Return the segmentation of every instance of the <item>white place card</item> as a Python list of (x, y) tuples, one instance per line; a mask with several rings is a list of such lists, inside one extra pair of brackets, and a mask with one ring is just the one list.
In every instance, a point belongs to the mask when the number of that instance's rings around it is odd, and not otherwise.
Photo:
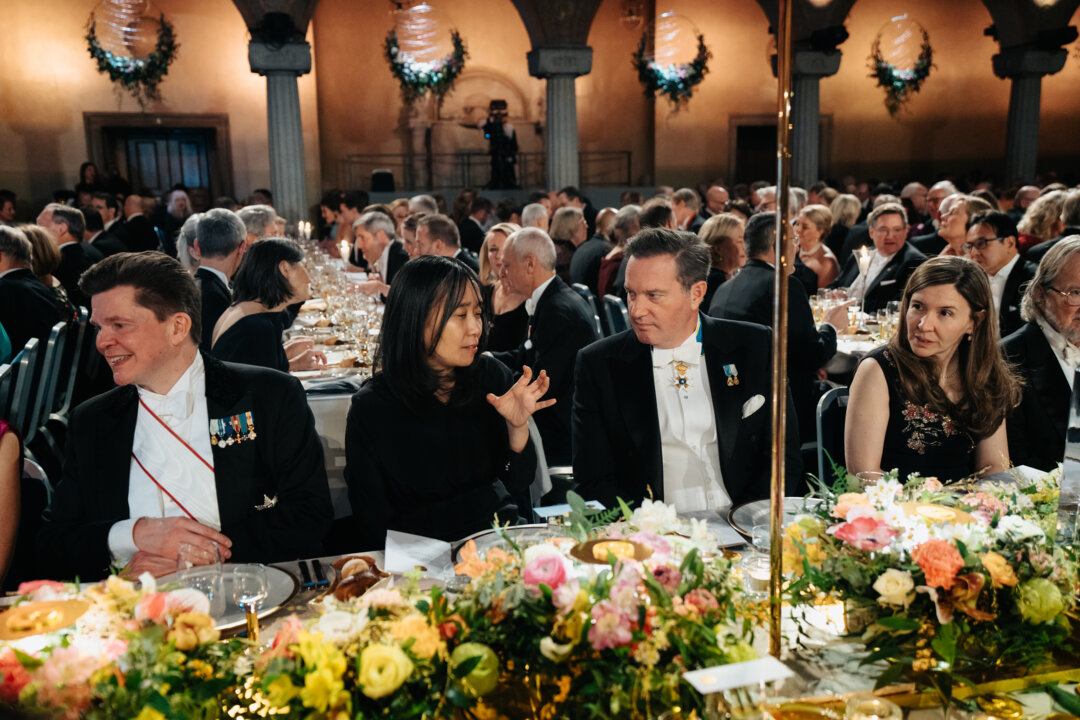
[[(569, 504), (558, 504), (554, 505), (534, 508), (533, 511), (537, 516), (545, 520), (552, 517), (561, 516), (570, 512), (571, 508)], [(584, 503), (588, 509), (601, 511), (607, 509), (599, 501), (591, 500)]]
[(793, 675), (792, 671), (779, 660), (771, 656), (744, 662), (695, 670), (684, 673), (683, 677), (700, 693), (704, 695), (739, 687), (755, 686), (764, 683), (785, 679)]
[(385, 571), (393, 573), (408, 573), (419, 567), (424, 568), (423, 574), (431, 577), (448, 578), (452, 573), (451, 547), (450, 543), (431, 538), (396, 531), (388, 530), (386, 535), (385, 554)]

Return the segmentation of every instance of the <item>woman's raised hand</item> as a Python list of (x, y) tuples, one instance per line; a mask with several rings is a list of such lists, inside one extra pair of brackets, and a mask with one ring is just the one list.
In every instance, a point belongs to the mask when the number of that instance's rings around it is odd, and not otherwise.
[(536, 412), (556, 404), (556, 399), (540, 400), (548, 391), (550, 384), (546, 371), (541, 371), (533, 382), (532, 371), (528, 366), (523, 366), (523, 374), (501, 397), (491, 393), (487, 394), (486, 398), (513, 429), (525, 427), (529, 418)]

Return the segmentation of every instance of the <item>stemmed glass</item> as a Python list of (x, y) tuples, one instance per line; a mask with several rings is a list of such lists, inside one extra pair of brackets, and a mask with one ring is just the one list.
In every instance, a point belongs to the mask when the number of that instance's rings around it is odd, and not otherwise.
[(859, 270), (860, 279), (862, 280), (863, 289), (861, 295), (859, 313), (859, 324), (857, 331), (864, 334), (869, 332), (865, 322), (865, 298), (867, 293), (868, 279), (868, 273), (872, 259), (872, 254), (867, 246), (863, 246), (853, 251)]
[(268, 580), (265, 566), (253, 564), (231, 568), (230, 578), (232, 586), (231, 590), (232, 600), (245, 614), (248, 638), (254, 642), (258, 642), (259, 627), (257, 614), (268, 594)]
[(180, 582), (189, 588), (197, 590), (207, 596), (210, 606), (210, 615), (216, 618), (224, 614), (224, 599), (222, 591), (222, 563), (220, 549), (216, 543), (212, 543), (212, 550), (186, 543), (180, 543), (178, 547), (177, 574)]

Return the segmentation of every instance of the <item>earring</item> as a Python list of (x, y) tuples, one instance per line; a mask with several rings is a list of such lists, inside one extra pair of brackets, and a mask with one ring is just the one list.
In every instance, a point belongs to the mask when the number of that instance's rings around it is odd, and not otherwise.
[(966, 337), (967, 341), (969, 341), (969, 342), (973, 340), (973, 334), (969, 333)]

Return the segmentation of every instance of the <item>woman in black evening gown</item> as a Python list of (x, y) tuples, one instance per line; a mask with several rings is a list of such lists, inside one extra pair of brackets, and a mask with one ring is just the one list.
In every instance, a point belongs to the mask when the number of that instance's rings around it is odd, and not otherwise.
[(500, 223), (489, 229), (480, 252), (480, 280), (482, 288), (482, 299), (489, 327), (486, 349), (493, 352), (516, 350), (527, 335), (528, 317), (524, 307), (525, 297), (508, 291), (499, 276), (501, 252), (507, 238), (521, 227), (512, 223)]
[(886, 346), (873, 350), (859, 366), (851, 387), (845, 429), (845, 453), (849, 472), (899, 470), (901, 479), (914, 472), (954, 482), (979, 474), (994, 474), (1010, 467), (1004, 417), (1020, 400), (1020, 385), (1006, 363), (998, 344), (998, 331), (989, 282), (984, 269), (966, 258), (939, 256), (926, 261), (911, 276), (902, 298), (898, 331)]
[(536, 457), (529, 439), (528, 419), (534, 412), (554, 404), (554, 400), (540, 401), (550, 384), (544, 371), (533, 382), (528, 368), (517, 382), (508, 368), (486, 354), (481, 356), (486, 330), (477, 276), (462, 264), (443, 257), (423, 256), (407, 263), (392, 284), (383, 321), (374, 377), (354, 396), (347, 419), (345, 473), (354, 520), (356, 548), (383, 548), (387, 528), (452, 541), (489, 527), (497, 514), (500, 522), (517, 522), (519, 511), (512, 498), (526, 495), (535, 473)]
[(283, 371), (310, 369), (320, 362), (325, 363), (325, 355), (312, 349), (310, 338), (300, 342), (290, 341), (288, 347), (296, 357), (291, 361), (281, 340), (287, 315), (284, 311), (291, 304), (301, 303), (309, 297), (309, 277), (302, 263), (304, 253), (297, 244), (284, 238), (267, 238), (248, 247), (233, 280), (233, 303), (222, 315), (213, 329), (213, 340), (210, 354), (220, 360), (260, 366)]

